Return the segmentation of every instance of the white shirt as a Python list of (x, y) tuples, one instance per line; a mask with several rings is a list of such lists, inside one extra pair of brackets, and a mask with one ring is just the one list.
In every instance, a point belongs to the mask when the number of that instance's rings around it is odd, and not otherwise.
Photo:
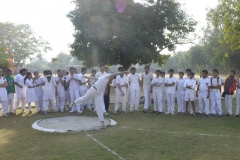
[[(214, 78), (213, 76), (210, 80), (211, 84), (211, 86), (214, 86), (215, 87), (219, 85), (221, 86), (223, 81), (221, 77), (219, 77), (219, 81), (218, 79), (217, 81), (218, 77)], [(220, 92), (220, 89), (211, 89), (211, 92), (218, 93)]]
[[(75, 80), (71, 80), (69, 84), (69, 90), (79, 90), (79, 82)], [(73, 76), (75, 79), (79, 79), (78, 75), (77, 74), (73, 74)], [(67, 81), (69, 81), (70, 80), (72, 76), (70, 75), (67, 76)]]
[[(79, 74), (79, 80), (81, 80), (81, 84), (82, 83), (86, 82), (86, 80), (83, 74)], [(84, 84), (83, 84), (79, 86), (79, 90), (88, 90), (86, 83)]]
[(158, 92), (162, 91), (162, 86), (164, 86), (164, 79), (160, 76), (158, 77), (156, 77), (152, 79), (151, 84), (153, 86), (153, 90), (154, 92)]
[(176, 83), (177, 79), (173, 76), (171, 77), (167, 77), (165, 80), (165, 84), (172, 84), (174, 81), (175, 85), (166, 87), (166, 93), (170, 93), (174, 94), (176, 89)]
[[(91, 86), (98, 80), (95, 79), (89, 79), (89, 85)], [(91, 76), (89, 77), (93, 78), (95, 77)]]
[(103, 73), (99, 71), (99, 72), (96, 73), (95, 77), (98, 78), (103, 76), (107, 74), (105, 71)]
[[(6, 88), (4, 87), (0, 87), (0, 102), (7, 102), (8, 101), (7, 92)], [(6, 81), (6, 79), (5, 78), (1, 76), (0, 79), (0, 84), (3, 85)]]
[(141, 78), (143, 81), (143, 89), (150, 89), (151, 87), (151, 82), (153, 78), (153, 75), (150, 71), (147, 75), (144, 71), (144, 73), (142, 73)]
[(26, 77), (21, 75), (21, 74), (17, 74), (19, 75), (16, 75), (14, 82), (16, 82), (23, 87), (23, 88), (21, 88), (17, 86), (16, 87), (16, 91), (21, 90), (24, 88), (25, 84), (24, 86), (24, 79)]
[(199, 87), (199, 93), (202, 94), (207, 94), (208, 92), (208, 87), (212, 86), (211, 85), (210, 79), (208, 78), (201, 78), (198, 83)]
[(179, 79), (181, 78), (179, 78), (176, 83), (177, 87), (177, 92), (180, 93), (184, 93), (185, 91), (184, 84), (186, 80), (185, 78)]
[[(42, 85), (41, 85), (37, 87), (35, 87), (35, 91), (38, 97), (41, 97), (43, 94), (43, 89)], [(38, 78), (34, 81), (35, 85), (37, 85), (42, 84), (42, 78), (38, 77), (40, 78)]]
[[(59, 77), (58, 76), (57, 77), (55, 77), (55, 81), (59, 83), (57, 84), (57, 91), (58, 91), (58, 95), (57, 95), (58, 97), (64, 97), (65, 96), (65, 89), (64, 89), (64, 86), (62, 85), (61, 81), (59, 81)], [(61, 79), (62, 79), (62, 78)], [(59, 82), (58, 82), (59, 81)]]
[(105, 75), (99, 78), (98, 79), (94, 84), (93, 86), (94, 90), (96, 88), (98, 93), (101, 94), (105, 91), (105, 88), (107, 84), (109, 81), (110, 75), (112, 74), (105, 74)]
[(126, 77), (126, 76), (123, 75), (123, 77), (119, 76), (117, 76), (116, 81), (116, 87), (119, 83), (119, 85), (123, 85), (127, 83), (128, 81)]
[(133, 90), (140, 90), (139, 81), (140, 77), (139, 74), (135, 73), (133, 76), (133, 74), (129, 74), (128, 79), (128, 80), (130, 83), (130, 89)]
[[(192, 90), (190, 91), (195, 91), (196, 84), (196, 80), (194, 79), (187, 78), (185, 82), (184, 83), (184, 88), (186, 88), (186, 91)], [(190, 86), (191, 86), (191, 89), (185, 87)]]

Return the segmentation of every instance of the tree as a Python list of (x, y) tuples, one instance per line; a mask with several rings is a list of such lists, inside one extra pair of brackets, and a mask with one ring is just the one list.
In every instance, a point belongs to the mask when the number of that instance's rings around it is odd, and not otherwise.
[(11, 68), (14, 66), (11, 64), (11, 60), (12, 60), (10, 56), (7, 54), (6, 53), (8, 50), (8, 48), (0, 47), (0, 70), (1, 68), (4, 72), (5, 71), (9, 68)]
[(240, 48), (240, 38), (239, 40), (240, 32), (240, 0), (219, 0), (219, 3), (217, 7), (209, 11), (208, 16), (209, 21), (211, 21), (212, 25), (221, 29), (223, 34), (223, 40), (229, 45), (232, 50), (239, 52)]
[(164, 64), (169, 57), (165, 55), (160, 54), (162, 50), (167, 49), (170, 51), (174, 50), (176, 44), (180, 44), (189, 43), (188, 35), (195, 30), (196, 21), (189, 17), (186, 12), (182, 9), (180, 4), (174, 0), (159, 0), (156, 2), (152, 1), (148, 4), (134, 3), (134, 0), (87, 0), (75, 0), (76, 8), (67, 15), (75, 27), (76, 31), (74, 35), (75, 41), (70, 46), (72, 50), (71, 54), (79, 60), (83, 60), (85, 65), (88, 67), (92, 67), (100, 63), (105, 63), (111, 65), (121, 64), (126, 69), (133, 64), (150, 64), (157, 61), (160, 66)]
[(16, 67), (18, 67), (22, 66), (27, 58), (32, 58), (29, 56), (36, 54), (41, 54), (41, 53), (51, 49), (48, 42), (43, 40), (42, 37), (36, 37), (33, 32), (30, 26), (26, 24), (16, 25), (18, 24), (8, 23), (1, 23), (0, 21), (0, 46), (4, 46), (9, 48), (9, 53), (13, 56), (13, 60)]
[[(54, 70), (56, 71), (55, 62), (57, 62), (59, 60), (58, 57), (54, 57), (56, 58), (51, 58), (51, 61), (54, 65)], [(56, 73), (57, 72), (55, 72), (55, 73)]]

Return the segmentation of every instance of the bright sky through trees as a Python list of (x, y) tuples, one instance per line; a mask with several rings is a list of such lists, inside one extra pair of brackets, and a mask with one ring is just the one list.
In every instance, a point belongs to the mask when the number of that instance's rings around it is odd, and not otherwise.
[[(74, 40), (72, 36), (74, 29), (70, 21), (66, 16), (67, 13), (75, 7), (71, 4), (71, 0), (0, 0), (0, 7), (1, 5), (0, 14), (0, 22), (7, 22), (7, 21), (19, 24), (29, 24), (38, 36), (42, 36), (46, 40), (50, 42), (53, 50), (45, 54), (45, 58), (49, 61), (51, 61), (51, 58), (54, 57), (61, 51), (69, 53), (68, 44)], [(206, 9), (215, 7), (217, 4), (217, 0), (179, 0), (184, 6), (184, 7), (195, 20), (199, 22), (198, 27), (196, 33), (201, 35), (200, 31), (202, 27), (206, 25)], [(191, 45), (184, 45), (182, 46), (178, 46), (177, 50), (188, 50)]]

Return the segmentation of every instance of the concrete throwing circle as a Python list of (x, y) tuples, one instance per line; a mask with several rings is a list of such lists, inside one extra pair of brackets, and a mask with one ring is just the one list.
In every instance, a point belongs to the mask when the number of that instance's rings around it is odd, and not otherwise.
[[(43, 119), (36, 121), (32, 124), (32, 128), (42, 131), (49, 132), (60, 132), (62, 133), (70, 131), (77, 132), (94, 130), (98, 130), (102, 128), (101, 124), (98, 117), (82, 116), (66, 116), (62, 117), (58, 117)], [(105, 125), (107, 126), (111, 125), (115, 125), (118, 123), (117, 122), (111, 119), (105, 119)]]

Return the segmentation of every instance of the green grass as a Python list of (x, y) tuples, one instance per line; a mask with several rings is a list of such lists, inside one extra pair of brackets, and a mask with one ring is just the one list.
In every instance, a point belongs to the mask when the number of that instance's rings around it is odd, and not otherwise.
[[(112, 104), (109, 117), (117, 121), (118, 125), (101, 130), (87, 132), (94, 138), (115, 152), (121, 157), (127, 160), (178, 159), (186, 160), (191, 159), (239, 159), (240, 119), (233, 117), (212, 117), (206, 118), (203, 116), (179, 115), (158, 115), (147, 113), (138, 112), (126, 114), (122, 113), (112, 114), (113, 105)], [(78, 115), (67, 113), (56, 113), (45, 115), (34, 114), (30, 116), (26, 114), (21, 115), (19, 109), (16, 116), (12, 115), (8, 117), (0, 117), (0, 159), (12, 160), (23, 159), (21, 160), (40, 159), (57, 159), (106, 160), (120, 159), (87, 136), (87, 133), (48, 133), (35, 130), (30, 127), (35, 120), (51, 117), (70, 115)], [(96, 116), (95, 113), (86, 111), (81, 115), (92, 116)], [(235, 101), (233, 106), (235, 114)], [(224, 106), (222, 111), (225, 111)]]

